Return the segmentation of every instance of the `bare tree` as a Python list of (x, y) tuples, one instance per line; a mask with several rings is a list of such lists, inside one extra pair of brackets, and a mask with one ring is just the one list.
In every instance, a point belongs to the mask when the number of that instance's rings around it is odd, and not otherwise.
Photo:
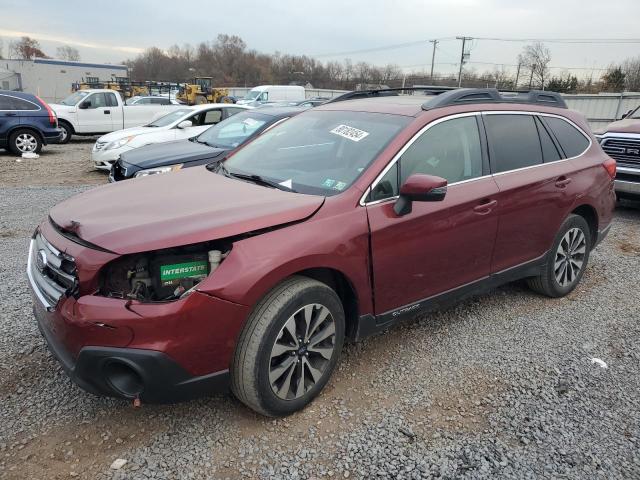
[(630, 58), (624, 61), (621, 65), (621, 69), (625, 76), (625, 86), (627, 91), (638, 92), (640, 91), (640, 57), (636, 57), (634, 58)]
[(38, 41), (27, 36), (23, 36), (20, 40), (9, 43), (9, 57), (12, 58), (29, 60), (37, 57), (42, 58), (50, 58), (42, 51)]
[(76, 48), (66, 45), (57, 48), (56, 53), (57, 58), (64, 60), (71, 61), (80, 61), (80, 56), (79, 52)]
[(2, 38), (0, 38), (0, 59), (3, 59), (4, 47), (4, 42)]
[(529, 87), (544, 89), (545, 83), (549, 76), (549, 64), (551, 60), (551, 55), (549, 50), (542, 42), (537, 42), (533, 44), (525, 46), (522, 52), (518, 57), (519, 64), (529, 69)]

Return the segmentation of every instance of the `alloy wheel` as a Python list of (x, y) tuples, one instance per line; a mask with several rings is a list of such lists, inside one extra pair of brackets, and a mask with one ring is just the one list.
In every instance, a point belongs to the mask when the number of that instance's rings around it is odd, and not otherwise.
[(286, 400), (291, 400), (301, 397), (313, 387), (322, 377), (334, 353), (335, 348), (336, 330), (335, 321), (328, 308), (320, 304), (310, 304), (301, 308), (289, 317), (280, 331), (272, 348), (270, 357), (269, 380), (273, 392), (280, 398)]
[(560, 286), (564, 287), (570, 285), (575, 281), (583, 267), (586, 251), (586, 241), (585, 236), (581, 229), (577, 228), (571, 228), (563, 237), (558, 246), (555, 257), (554, 270), (556, 280)]
[(60, 142), (65, 142), (68, 136), (68, 132), (67, 128), (63, 127), (61, 127), (61, 131), (62, 135), (61, 134)]
[(27, 133), (22, 133), (17, 136), (16, 141), (16, 147), (19, 151), (24, 153), (28, 152), (32, 152), (36, 150), (38, 144), (37, 140), (34, 135)]

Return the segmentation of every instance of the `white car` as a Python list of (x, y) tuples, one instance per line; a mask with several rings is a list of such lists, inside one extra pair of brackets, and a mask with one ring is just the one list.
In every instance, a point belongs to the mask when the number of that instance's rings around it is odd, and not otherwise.
[(92, 150), (92, 160), (96, 169), (105, 170), (110, 170), (112, 165), (122, 153), (146, 145), (190, 138), (198, 135), (211, 126), (233, 115), (250, 107), (231, 104), (206, 104), (195, 106), (186, 106), (166, 114), (143, 126), (119, 130), (99, 137)]
[(128, 105), (181, 105), (181, 103), (175, 99), (175, 95), (172, 99), (167, 96), (135, 96), (126, 100), (125, 104)]

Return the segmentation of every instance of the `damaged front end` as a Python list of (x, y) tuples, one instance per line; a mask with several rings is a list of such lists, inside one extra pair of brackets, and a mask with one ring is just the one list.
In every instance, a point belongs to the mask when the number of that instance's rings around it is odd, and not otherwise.
[(125, 255), (110, 263), (102, 269), (98, 294), (108, 297), (149, 302), (166, 302), (186, 297), (194, 291), (199, 283), (214, 272), (231, 251), (232, 245), (223, 241), (218, 241), (135, 254)]

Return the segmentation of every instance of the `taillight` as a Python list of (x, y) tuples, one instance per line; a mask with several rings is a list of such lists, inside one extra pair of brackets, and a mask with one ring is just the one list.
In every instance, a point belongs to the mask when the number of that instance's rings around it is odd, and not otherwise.
[(602, 165), (605, 169), (611, 178), (612, 179), (614, 179), (616, 175), (616, 162), (613, 158), (609, 157), (604, 161)]
[(47, 103), (43, 101), (40, 97), (36, 96), (36, 97), (45, 108), (48, 112), (50, 125), (55, 128), (56, 126), (57, 128), (57, 118), (54, 111), (53, 111)]

